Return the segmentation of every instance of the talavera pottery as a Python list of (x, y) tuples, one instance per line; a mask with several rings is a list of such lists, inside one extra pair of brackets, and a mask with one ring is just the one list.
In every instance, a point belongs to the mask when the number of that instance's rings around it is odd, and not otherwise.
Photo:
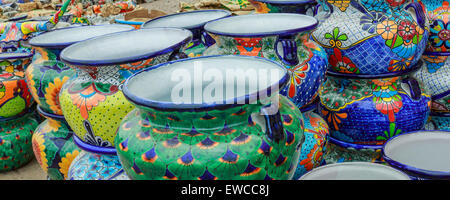
[[(300, 148), (305, 138), (303, 132), (304, 125), (303, 118), (297, 107), (284, 96), (278, 95), (278, 91), (289, 81), (287, 70), (277, 63), (261, 58), (242, 56), (210, 56), (182, 60), (159, 65), (154, 68), (139, 72), (128, 79), (124, 84), (124, 94), (137, 108), (126, 116), (118, 129), (115, 143), (119, 157), (125, 171), (131, 179), (172, 180), (280, 180), (292, 179), (297, 166), (300, 153)], [(166, 77), (185, 76), (182, 82), (184, 95), (178, 97), (172, 93), (180, 90), (180, 81), (171, 81)], [(209, 81), (203, 81), (197, 73), (209, 74), (216, 80), (213, 84), (216, 92), (213, 92)], [(258, 74), (257, 82), (247, 82), (252, 76), (245, 77), (243, 73)], [(189, 95), (186, 91), (193, 91), (204, 87), (204, 93)], [(225, 95), (225, 91), (232, 88), (242, 89), (238, 94), (228, 91)], [(223, 95), (212, 95), (218, 91), (224, 91)], [(232, 82), (236, 77), (243, 81)], [(157, 85), (164, 85), (163, 90)]]
[(300, 180), (411, 180), (408, 176), (400, 171), (384, 165), (371, 163), (359, 162), (354, 162), (350, 163), (343, 163), (327, 165), (313, 170), (299, 179)]
[(119, 24), (128, 25), (134, 27), (136, 29), (140, 29), (141, 27), (145, 22), (146, 21), (135, 21), (125, 20), (115, 19), (115, 23)]
[(47, 119), (37, 127), (32, 138), (32, 142), (34, 154), (42, 169), (46, 172), (49, 179), (52, 180), (63, 180), (68, 178), (68, 171), (72, 162), (81, 150), (74, 144), (72, 136), (74, 134), (66, 122), (63, 116), (47, 113), (38, 106), (37, 111)]
[(324, 162), (324, 153), (325, 155), (329, 136), (329, 128), (325, 120), (315, 113), (313, 112), (316, 110), (318, 101), (314, 101), (316, 102), (300, 110), (303, 115), (305, 127), (304, 132), (305, 138), (305, 142), (302, 144), (300, 157), (299, 159), (299, 163), (295, 172), (293, 179), (296, 180), (306, 173), (315, 168), (321, 166)]
[(330, 164), (346, 162), (368, 162), (375, 163), (384, 164), (381, 153), (382, 145), (366, 145), (354, 144), (341, 141), (330, 137), (326, 151), (324, 158), (326, 164)]
[(66, 65), (60, 61), (60, 54), (63, 49), (77, 42), (99, 36), (122, 31), (128, 31), (134, 29), (130, 26), (124, 25), (98, 25), (96, 26), (83, 26), (71, 28), (64, 28), (44, 33), (30, 40), (30, 43), (35, 51), (35, 55), (32, 63), (27, 69), (25, 74), (27, 78), (27, 83), (33, 97), (40, 107), (42, 109), (46, 112), (58, 115), (63, 115), (58, 101), (59, 93), (63, 84), (70, 78), (75, 75), (75, 70)]
[(13, 117), (22, 114), (27, 113), (32, 105), (33, 101), (32, 97), (27, 86), (25, 79), (24, 71), (30, 62), (32, 58), (33, 54), (26, 52), (22, 53), (1, 53), (0, 56), (0, 120)]
[(197, 11), (185, 12), (169, 15), (159, 17), (151, 20), (142, 25), (141, 28), (167, 27), (184, 28), (190, 30), (193, 34), (193, 41), (188, 45), (184, 51), (189, 57), (196, 57), (201, 56), (206, 48), (214, 44), (215, 43), (214, 39), (205, 32), (203, 28), (206, 23), (215, 20), (231, 16), (231, 12), (224, 10), (199, 10)]
[(426, 47), (429, 33), (426, 27), (426, 18), (422, 7), (418, 2), (411, 3), (401, 0), (348, 0), (344, 1), (340, 0), (318, 0), (323, 6), (328, 8), (331, 12), (330, 17), (322, 23), (312, 34), (314, 40), (325, 49), (329, 57), (330, 70), (336, 72), (358, 74), (369, 74), (374, 75), (394, 72), (407, 71), (413, 67), (419, 60)]
[(383, 148), (383, 157), (389, 165), (406, 173), (415, 179), (445, 179), (450, 180), (450, 154), (448, 153), (450, 150), (450, 132), (446, 131), (420, 131), (398, 136), (388, 141)]
[(450, 9), (448, 0), (414, 0), (423, 4), (426, 9), (428, 20), (429, 20), (430, 28), (429, 42), (428, 46), (427, 51), (436, 52), (450, 52), (450, 23), (449, 25), (450, 19)]
[(279, 93), (286, 96), (300, 108), (313, 100), (321, 83), (323, 82), (327, 65), (327, 59), (324, 50), (319, 46), (309, 39), (310, 32), (318, 25), (318, 21), (314, 18), (309, 16), (297, 14), (275, 13), (257, 14), (230, 17), (210, 22), (205, 25), (205, 29), (216, 40), (216, 44), (208, 48), (203, 55), (240, 55), (264, 57), (281, 63), (288, 71), (291, 77), (286, 87)]
[(312, 16), (314, 15), (314, 11), (318, 3), (314, 0), (249, 0), (250, 3), (255, 7), (256, 11), (255, 13), (289, 13), (306, 14)]
[(450, 131), (450, 113), (431, 112), (429, 122), (426, 124), (425, 129), (426, 130), (437, 130)]
[(18, 116), (13, 118), (7, 119), (0, 119), (0, 172), (10, 171), (18, 168), (24, 165), (33, 159), (32, 136), (34, 131), (38, 125), (38, 123), (34, 117), (34, 114), (24, 114), (26, 115)]
[[(326, 119), (330, 127), (331, 137), (347, 143), (370, 145), (383, 145), (389, 138), (400, 134), (423, 129), (430, 113), (431, 101), (430, 95), (427, 94), (417, 80), (407, 74), (392, 74), (389, 76), (370, 76), (334, 73), (329, 71), (327, 80), (319, 92), (321, 103), (319, 107), (321, 116)], [(422, 60), (412, 69), (416, 69), (422, 66)]]

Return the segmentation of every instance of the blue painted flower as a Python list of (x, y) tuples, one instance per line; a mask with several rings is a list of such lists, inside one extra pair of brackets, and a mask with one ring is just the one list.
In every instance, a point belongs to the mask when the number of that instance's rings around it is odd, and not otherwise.
[(430, 25), (430, 35), (429, 39), (433, 47), (440, 47), (445, 46), (446, 50), (450, 48), (450, 26), (448, 23), (446, 24), (441, 20), (435, 20), (432, 25)]

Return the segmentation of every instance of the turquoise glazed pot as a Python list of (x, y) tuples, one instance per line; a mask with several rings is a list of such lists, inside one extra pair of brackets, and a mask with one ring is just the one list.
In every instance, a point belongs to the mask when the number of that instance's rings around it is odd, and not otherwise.
[(426, 11), (430, 26), (430, 31), (429, 42), (428, 46), (427, 51), (434, 52), (450, 52), (450, 19), (449, 15), (450, 11), (449, 2), (448, 0), (415, 0), (423, 5)]
[(199, 10), (197, 11), (185, 12), (162, 16), (148, 21), (141, 26), (141, 28), (168, 27), (180, 28), (184, 28), (190, 30), (193, 34), (193, 41), (188, 45), (186, 47), (184, 51), (189, 57), (196, 57), (201, 56), (206, 49), (207, 48), (215, 43), (214, 39), (204, 31), (204, 25), (208, 22), (227, 17), (231, 16), (231, 12), (224, 10)]
[(430, 119), (428, 123), (426, 124), (425, 129), (426, 130), (437, 130), (450, 131), (450, 115), (449, 113), (445, 113), (433, 112), (430, 115)]
[(384, 74), (394, 72), (409, 71), (419, 60), (426, 47), (429, 33), (426, 27), (426, 18), (422, 7), (418, 2), (410, 3), (405, 0), (348, 0), (344, 1), (340, 0), (318, 0), (322, 5), (331, 11), (330, 17), (322, 23), (312, 34), (313, 39), (324, 48), (328, 55), (330, 66), (329, 70), (334, 72), (371, 75)]
[[(317, 27), (318, 21), (314, 18), (309, 16), (297, 14), (276, 13), (258, 14), (229, 17), (211, 22), (205, 25), (205, 30), (215, 39), (216, 43), (207, 49), (203, 55), (243, 55), (268, 58), (281, 64), (287, 69), (291, 77), (286, 87), (282, 89), (280, 93), (286, 96), (300, 108), (309, 103), (316, 97), (318, 89), (324, 80), (327, 63), (327, 57), (323, 49), (309, 38), (311, 31)], [(287, 23), (278, 23), (282, 21)]]
[[(162, 64), (150, 69), (139, 72), (128, 79), (124, 85), (124, 94), (137, 108), (126, 116), (118, 129), (115, 143), (119, 157), (125, 171), (131, 179), (174, 180), (287, 180), (293, 177), (300, 155), (300, 149), (304, 139), (304, 124), (302, 115), (295, 105), (286, 98), (277, 94), (280, 88), (286, 85), (289, 76), (286, 69), (276, 63), (265, 59), (242, 56), (214, 56), (188, 59)], [(201, 78), (195, 78), (196, 72), (218, 76), (225, 76), (223, 80), (240, 77), (247, 81), (249, 77), (241, 77), (241, 72), (228, 75), (228, 72), (236, 72), (241, 70), (258, 73), (262, 80), (258, 80), (259, 88), (245, 81), (234, 86), (235, 82), (220, 82), (214, 86), (217, 90), (235, 88), (243, 88), (245, 93), (239, 94), (230, 93), (226, 96), (210, 96), (209, 81), (201, 83)], [(167, 79), (172, 76), (186, 76), (182, 85), (189, 91), (205, 87), (203, 98), (183, 92), (186, 96), (171, 96), (171, 92), (179, 90), (179, 83)], [(162, 89), (151, 83), (155, 82), (167, 86)], [(268, 81), (269, 74), (277, 77)], [(145, 88), (141, 85), (150, 86)]]
[(383, 146), (381, 145), (362, 145), (343, 142), (334, 138), (330, 137), (324, 158), (326, 164), (330, 164), (346, 162), (365, 162), (378, 163), (383, 164), (384, 162), (382, 159), (381, 150)]
[(446, 131), (417, 131), (395, 137), (388, 141), (383, 148), (383, 158), (389, 165), (404, 172), (414, 179), (418, 180), (429, 179), (441, 179), (450, 180), (450, 160), (448, 160), (450, 148), (450, 132)]

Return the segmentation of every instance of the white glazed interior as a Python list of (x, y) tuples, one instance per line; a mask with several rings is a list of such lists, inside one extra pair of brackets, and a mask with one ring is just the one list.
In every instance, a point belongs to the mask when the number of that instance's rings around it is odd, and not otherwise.
[(371, 163), (361, 162), (348, 162), (344, 163), (332, 164), (317, 168), (311, 171), (300, 178), (300, 180), (411, 180), (408, 176), (401, 172), (397, 170), (390, 167), (384, 165)]
[(400, 163), (420, 169), (433, 171), (450, 172), (450, 132), (440, 131), (425, 131), (409, 134), (401, 135), (389, 141), (385, 146), (384, 151), (386, 156)]
[(133, 27), (126, 25), (110, 24), (112, 25), (85, 26), (83, 26), (72, 28), (59, 29), (45, 33), (31, 39), (30, 43), (36, 46), (43, 45), (60, 44), (64, 44), (68, 43), (70, 44), (88, 39), (99, 36), (117, 32), (126, 31), (134, 29)]
[(188, 12), (171, 15), (166, 16), (152, 20), (144, 24), (143, 28), (165, 27), (186, 28), (190, 28), (199, 26), (204, 24), (207, 22), (225, 17), (229, 15), (229, 13), (215, 10), (210, 11), (194, 12)]
[(72, 61), (76, 60), (78, 62), (93, 62), (107, 60), (125, 60), (131, 57), (139, 57), (158, 52), (178, 44), (192, 36), (192, 34), (189, 30), (170, 28), (156, 28), (152, 29), (142, 29), (118, 33), (112, 34), (83, 41), (67, 47), (62, 53), (65, 60)]
[(231, 34), (254, 35), (271, 33), (287, 31), (292, 30), (309, 27), (317, 24), (317, 20), (315, 18), (305, 15), (296, 14), (278, 13), (272, 13), (268, 14), (256, 14), (236, 16), (226, 18), (207, 23), (205, 26), (206, 31), (214, 33)]
[[(185, 104), (187, 108), (196, 108), (206, 104), (223, 104), (224, 101), (243, 96), (247, 94), (252, 94), (276, 84), (287, 73), (284, 68), (277, 64), (264, 59), (260, 59), (251, 57), (231, 56), (221, 56), (217, 57), (206, 57), (198, 59), (191, 59), (162, 66), (136, 75), (128, 80), (127, 89), (134, 95), (141, 99), (156, 102), (161, 102), (173, 105)], [(227, 70), (237, 70), (239, 69), (243, 70), (239, 75), (249, 72), (245, 70), (253, 70), (259, 74), (250, 73), (245, 77), (243, 82), (235, 81), (226, 81), (227, 77), (236, 77), (227, 75)], [(183, 99), (184, 103), (172, 98), (172, 91), (181, 91), (175, 87), (180, 87), (180, 84), (190, 90), (190, 98)], [(218, 87), (222, 89), (222, 95), (215, 96), (215, 92), (207, 92), (212, 82), (216, 82)], [(259, 85), (255, 87), (251, 87), (250, 81), (249, 77), (257, 80)], [(191, 79), (178, 78), (177, 77), (181, 75), (188, 75)], [(234, 93), (226, 94), (228, 88), (233, 88)], [(206, 98), (201, 94), (212, 94), (210, 99)], [(195, 95), (200, 91), (199, 88), (202, 88), (200, 95)], [(263, 74), (267, 75), (269, 80), (265, 79)], [(185, 84), (181, 84), (182, 80), (187, 80)], [(222, 76), (222, 81), (216, 76)], [(182, 97), (182, 91), (178, 93)], [(270, 78), (272, 74), (276, 77)], [(241, 92), (237, 92), (239, 87)], [(207, 79), (208, 75), (212, 77)], [(267, 80), (264, 84), (263, 80)]]

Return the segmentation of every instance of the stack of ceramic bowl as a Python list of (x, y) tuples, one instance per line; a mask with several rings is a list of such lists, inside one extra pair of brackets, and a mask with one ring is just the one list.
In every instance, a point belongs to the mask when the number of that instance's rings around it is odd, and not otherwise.
[(26, 52), (21, 53), (1, 53), (0, 56), (0, 138), (0, 172), (12, 170), (22, 166), (30, 161), (33, 157), (32, 142), (32, 135), (38, 124), (34, 114), (31, 111), (33, 104), (33, 100), (26, 83), (24, 71), (31, 62), (33, 54)]
[(68, 178), (68, 170), (73, 159), (79, 154), (80, 150), (74, 143), (72, 137), (73, 133), (70, 127), (65, 120), (61, 108), (59, 101), (59, 93), (63, 85), (66, 82), (75, 75), (75, 70), (60, 61), (60, 54), (63, 49), (77, 42), (91, 38), (112, 33), (132, 30), (132, 26), (122, 25), (102, 25), (98, 26), (84, 26), (72, 28), (66, 28), (44, 33), (30, 40), (30, 42), (35, 52), (32, 64), (27, 69), (25, 74), (31, 94), (38, 105), (38, 112), (47, 119), (39, 125), (33, 136), (33, 149), (37, 160), (41, 167), (47, 174), (49, 179), (54, 180), (62, 180)]
[[(382, 162), (381, 149), (383, 144), (394, 136), (423, 129), (430, 112), (431, 98), (412, 76), (413, 72), (421, 68), (423, 63), (420, 59), (426, 47), (428, 34), (425, 24), (423, 9), (418, 3), (379, 0), (371, 1), (351, 0), (346, 2), (329, 1), (325, 2), (332, 12), (330, 17), (322, 23), (312, 34), (313, 39), (323, 47), (328, 54), (329, 62), (329, 68), (327, 74), (327, 80), (322, 86), (319, 94), (320, 98), (319, 110), (322, 117), (327, 120), (330, 128), (330, 144), (326, 158), (327, 163), (349, 161)], [(384, 9), (396, 10), (394, 14)]]
[[(82, 150), (72, 163), (68, 172), (68, 180), (95, 180), (118, 179), (129, 179), (124, 172), (117, 156), (114, 142), (119, 124), (128, 113), (134, 109), (134, 105), (127, 101), (122, 92), (122, 87), (124, 80), (136, 72), (148, 68), (156, 64), (163, 63), (180, 57), (181, 51), (192, 39), (192, 33), (188, 30), (173, 28), (153, 28), (151, 29), (142, 29), (110, 34), (90, 39), (71, 45), (62, 51), (60, 57), (63, 62), (75, 69), (76, 75), (64, 84), (59, 95), (59, 99), (63, 115), (74, 132), (73, 138), (76, 145)], [(151, 84), (163, 89), (157, 81)], [(141, 88), (147, 88), (152, 85), (142, 85)], [(169, 77), (161, 77), (167, 79)]]
[(184, 28), (190, 30), (193, 34), (193, 41), (188, 45), (184, 51), (189, 57), (195, 57), (202, 56), (203, 52), (210, 46), (216, 42), (204, 31), (204, 25), (208, 22), (222, 18), (231, 16), (231, 12), (224, 10), (198, 10), (200, 11), (195, 11), (179, 13), (160, 17), (148, 21), (141, 26), (141, 28), (169, 27), (180, 28)]
[(425, 87), (429, 92), (432, 98), (432, 109), (430, 121), (427, 125), (426, 129), (431, 130), (450, 130), (450, 17), (449, 15), (450, 9), (448, 0), (421, 0), (420, 2), (426, 7), (428, 20), (430, 25), (430, 34), (428, 42), (428, 47), (423, 55), (423, 59), (425, 63), (425, 67), (424, 67), (414, 75), (418, 80), (422, 82)]

